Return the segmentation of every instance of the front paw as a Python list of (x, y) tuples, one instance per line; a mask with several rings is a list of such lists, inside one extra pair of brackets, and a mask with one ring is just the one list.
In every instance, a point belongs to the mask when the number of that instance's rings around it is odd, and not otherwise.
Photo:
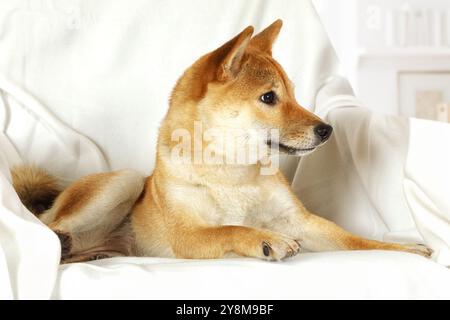
[(405, 247), (405, 251), (408, 252), (415, 254), (416, 254), (429, 258), (432, 256), (433, 252), (433, 250), (425, 245), (419, 244), (405, 244), (404, 247)]
[(285, 236), (279, 235), (263, 241), (262, 240), (261, 247), (262, 258), (266, 260), (275, 261), (279, 261), (287, 258), (292, 257), (299, 253), (301, 247), (298, 241)]

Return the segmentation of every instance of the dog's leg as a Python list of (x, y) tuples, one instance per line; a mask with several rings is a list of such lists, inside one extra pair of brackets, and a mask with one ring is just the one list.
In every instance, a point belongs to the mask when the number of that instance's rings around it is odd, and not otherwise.
[(277, 198), (280, 202), (278, 208), (282, 210), (277, 219), (272, 220), (265, 226), (272, 230), (286, 234), (300, 241), (302, 248), (312, 252), (323, 251), (346, 250), (380, 250), (403, 251), (421, 255), (427, 257), (431, 256), (433, 251), (429, 248), (423, 245), (417, 244), (405, 244), (389, 243), (366, 239), (352, 234), (330, 221), (308, 212), (292, 192), (289, 187), (285, 187)]
[(339, 227), (334, 223), (310, 213), (301, 213), (298, 221), (300, 234), (302, 239), (301, 243), (302, 247), (311, 251), (349, 250), (379, 250), (402, 251), (417, 254), (428, 257), (432, 254), (432, 250), (423, 245), (417, 244), (401, 244), (382, 242), (363, 238), (352, 234)]
[(237, 226), (203, 227), (186, 227), (186, 225), (177, 224), (172, 227), (170, 242), (172, 250), (177, 258), (199, 259), (208, 259), (221, 258), (226, 254), (231, 252), (243, 256), (254, 257), (269, 260), (279, 260), (296, 255), (299, 251), (300, 247), (297, 241), (277, 233), (268, 231), (245, 227)]
[(122, 230), (128, 229), (124, 225), (124, 220), (130, 212), (136, 200), (142, 192), (144, 184), (144, 177), (134, 171), (125, 170), (116, 172), (91, 175), (78, 180), (68, 187), (56, 200), (52, 208), (44, 213), (41, 218), (59, 236), (62, 246), (62, 261), (69, 259), (76, 261), (75, 256), (87, 256), (86, 252), (92, 248), (110, 245), (102, 251), (115, 251), (116, 247), (120, 247), (120, 240), (109, 241), (110, 235), (120, 234)]

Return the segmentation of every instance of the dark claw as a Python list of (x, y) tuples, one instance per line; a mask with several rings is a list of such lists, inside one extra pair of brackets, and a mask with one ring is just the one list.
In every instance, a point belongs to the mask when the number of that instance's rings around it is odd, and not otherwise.
[(269, 257), (270, 255), (270, 247), (268, 243), (264, 242), (263, 243), (263, 252), (264, 256)]
[(88, 260), (90, 261), (94, 261), (98, 260), (105, 259), (109, 258), (109, 255), (105, 254), (98, 254), (93, 256)]

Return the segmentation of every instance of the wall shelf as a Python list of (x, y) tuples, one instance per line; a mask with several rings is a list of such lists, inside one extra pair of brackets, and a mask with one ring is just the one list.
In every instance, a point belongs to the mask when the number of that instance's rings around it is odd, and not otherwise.
[(375, 49), (363, 49), (359, 50), (358, 55), (358, 59), (395, 59), (414, 58), (425, 59), (446, 58), (450, 59), (450, 47), (406, 47), (404, 48), (397, 48)]

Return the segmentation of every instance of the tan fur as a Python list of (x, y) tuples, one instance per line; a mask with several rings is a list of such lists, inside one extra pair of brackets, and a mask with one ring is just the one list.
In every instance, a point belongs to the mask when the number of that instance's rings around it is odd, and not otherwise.
[[(295, 99), (293, 86), (283, 69), (272, 57), (272, 45), (283, 24), (280, 19), (252, 39), (253, 28), (249, 27), (224, 45), (199, 59), (180, 78), (173, 91), (168, 112), (162, 124), (158, 140), (156, 166), (152, 176), (145, 179), (133, 171), (127, 171), (89, 176), (74, 183), (57, 198), (53, 207), (42, 215), (42, 219), (66, 241), (69, 234), (72, 243), (63, 260), (67, 262), (82, 261), (100, 257), (131, 254), (135, 255), (205, 259), (222, 257), (233, 254), (277, 261), (297, 254), (301, 248), (311, 251), (344, 250), (398, 250), (429, 256), (432, 251), (425, 246), (393, 244), (364, 239), (351, 234), (332, 223), (309, 212), (295, 195), (281, 173), (266, 176), (260, 174), (262, 163), (236, 165), (195, 163), (181, 164), (172, 161), (171, 150), (177, 143), (171, 139), (174, 130), (182, 128), (194, 135), (194, 121), (199, 122), (206, 128), (276, 129), (280, 130), (279, 144), (287, 147), (298, 155), (306, 154), (324, 143), (314, 132), (315, 127), (323, 123), (319, 118), (299, 105)], [(269, 91), (276, 91), (277, 99), (275, 106), (267, 106), (258, 97)], [(208, 141), (201, 140), (203, 147), (211, 146)]]
[(81, 178), (76, 184), (69, 186), (61, 196), (57, 200), (52, 209), (55, 213), (55, 220), (62, 219), (64, 216), (74, 214), (81, 211), (81, 209), (100, 193), (103, 190), (110, 180), (117, 173), (102, 173)]
[(33, 166), (16, 166), (11, 169), (11, 172), (13, 185), (18, 195), (25, 207), (36, 215), (43, 213), (43, 211), (51, 207), (55, 199), (62, 190), (57, 180), (40, 168)]

